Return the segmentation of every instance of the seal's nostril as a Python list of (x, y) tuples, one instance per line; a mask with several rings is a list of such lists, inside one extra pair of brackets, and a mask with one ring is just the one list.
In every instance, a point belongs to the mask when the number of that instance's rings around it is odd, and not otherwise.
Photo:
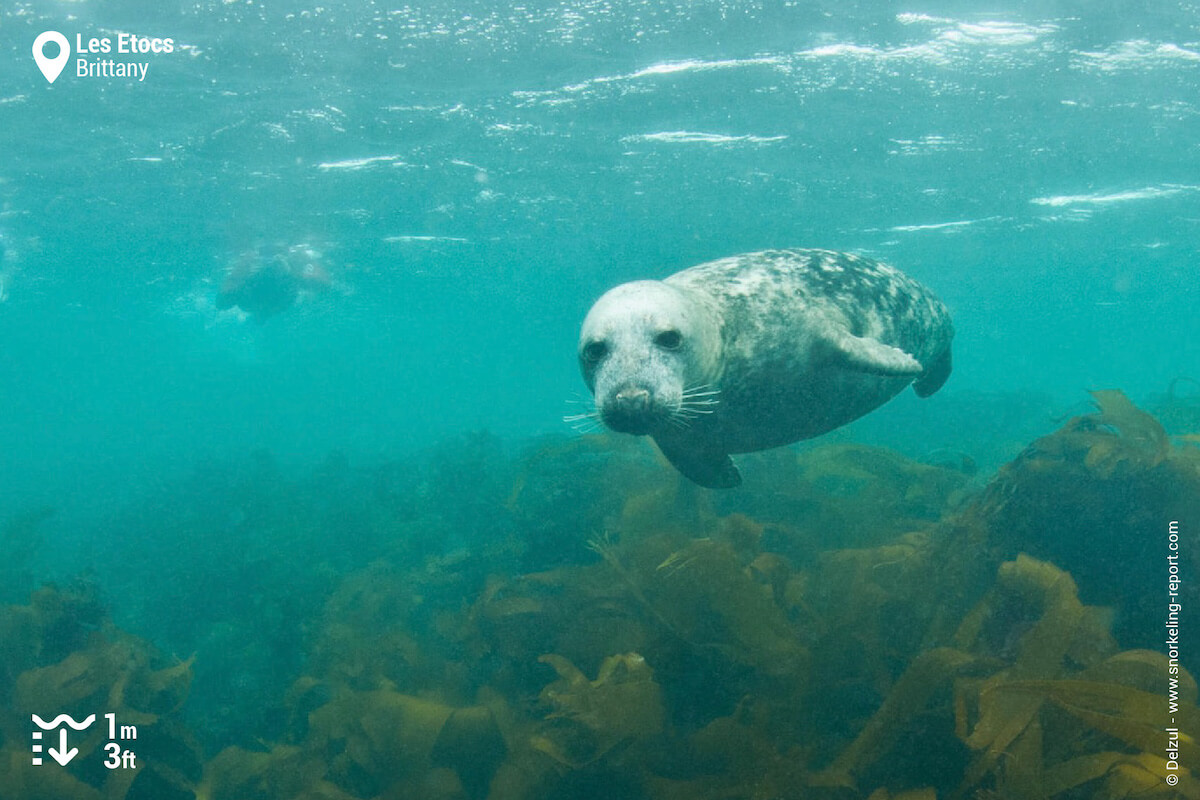
[(649, 402), (650, 398), (648, 390), (643, 388), (626, 388), (618, 392), (614, 398), (616, 403), (625, 412), (643, 410), (649, 407)]

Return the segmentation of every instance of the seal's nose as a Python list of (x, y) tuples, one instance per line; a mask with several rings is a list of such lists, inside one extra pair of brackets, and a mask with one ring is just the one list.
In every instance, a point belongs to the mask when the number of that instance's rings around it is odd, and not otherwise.
[(614, 397), (615, 410), (625, 415), (636, 415), (643, 414), (649, 409), (650, 401), (650, 395), (648, 389), (635, 387), (629, 387), (621, 390)]
[(609, 397), (601, 409), (601, 415), (606, 425), (614, 431), (640, 435), (648, 433), (654, 421), (654, 412), (651, 394), (647, 388), (635, 387), (625, 387)]

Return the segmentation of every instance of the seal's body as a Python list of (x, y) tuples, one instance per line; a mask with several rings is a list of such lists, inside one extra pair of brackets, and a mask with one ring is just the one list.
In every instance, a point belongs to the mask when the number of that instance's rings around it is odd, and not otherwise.
[(638, 281), (617, 286), (597, 300), (583, 323), (579, 346), (580, 365), (601, 419), (614, 431), (652, 436), (668, 460), (690, 479), (711, 489), (737, 486), (741, 479), (728, 454), (762, 450), (820, 435), (872, 411), (912, 383), (918, 396), (929, 396), (943, 384), (951, 370), (952, 325), (945, 306), (925, 288), (896, 269), (862, 257), (822, 250), (772, 250), (741, 255), (702, 264), (658, 281)]

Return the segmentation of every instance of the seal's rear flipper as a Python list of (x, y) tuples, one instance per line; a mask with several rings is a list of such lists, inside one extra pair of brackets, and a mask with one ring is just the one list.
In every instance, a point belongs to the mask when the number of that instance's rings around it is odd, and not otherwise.
[(872, 374), (887, 376), (916, 376), (921, 374), (924, 370), (920, 363), (912, 356), (902, 350), (869, 337), (858, 337), (847, 333), (832, 342), (836, 352), (849, 368)]
[(655, 440), (664, 456), (681, 474), (700, 486), (711, 489), (726, 489), (738, 486), (742, 481), (740, 474), (729, 455), (724, 453), (673, 448)]
[(922, 398), (932, 395), (945, 383), (952, 371), (952, 359), (951, 350), (948, 346), (944, 351), (934, 358), (929, 366), (913, 385), (915, 393)]

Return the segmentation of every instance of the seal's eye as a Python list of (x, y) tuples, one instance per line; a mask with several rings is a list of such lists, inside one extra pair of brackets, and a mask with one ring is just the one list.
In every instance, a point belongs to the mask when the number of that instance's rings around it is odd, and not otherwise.
[(682, 344), (683, 338), (681, 333), (675, 329), (669, 329), (661, 332), (656, 335), (654, 340), (656, 345), (666, 350), (677, 350)]
[(608, 351), (607, 345), (602, 341), (593, 341), (585, 345), (582, 352), (584, 359), (590, 362), (598, 362), (606, 356)]

